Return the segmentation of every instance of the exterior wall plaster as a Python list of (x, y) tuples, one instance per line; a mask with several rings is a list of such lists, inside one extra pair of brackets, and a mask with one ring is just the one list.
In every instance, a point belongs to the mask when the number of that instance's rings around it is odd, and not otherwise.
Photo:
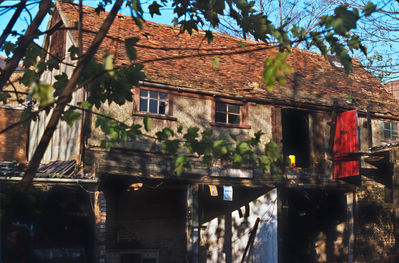
[[(176, 130), (180, 124), (185, 129), (194, 126), (200, 128), (200, 132), (211, 127), (215, 136), (222, 134), (233, 134), (244, 140), (255, 134), (258, 130), (262, 130), (264, 134), (261, 138), (261, 145), (265, 145), (272, 137), (271, 107), (267, 105), (249, 105), (248, 110), (248, 124), (252, 129), (246, 129), (227, 127), (218, 127), (210, 125), (211, 119), (212, 101), (208, 99), (175, 95), (173, 103), (173, 117), (177, 117), (177, 121), (152, 118), (151, 131), (147, 134), (152, 135), (166, 127)], [(110, 112), (114, 118), (129, 125), (134, 123), (139, 124), (143, 124), (143, 116), (136, 116), (133, 114), (134, 102), (128, 102), (121, 106), (114, 103), (103, 105), (100, 111), (101, 113)], [(160, 148), (155, 146), (154, 141), (141, 136), (135, 141), (123, 142), (115, 146), (130, 149), (153, 151)], [(100, 146), (102, 140), (104, 136), (99, 128), (95, 128), (95, 116), (93, 119), (91, 136), (88, 142), (89, 146)]]

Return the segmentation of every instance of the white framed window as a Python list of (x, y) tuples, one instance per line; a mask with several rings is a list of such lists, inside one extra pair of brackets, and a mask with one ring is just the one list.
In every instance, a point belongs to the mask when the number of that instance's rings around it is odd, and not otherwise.
[(146, 112), (156, 114), (166, 115), (169, 114), (169, 97), (168, 93), (157, 91), (141, 89), (140, 90), (139, 107), (139, 111), (142, 112)]

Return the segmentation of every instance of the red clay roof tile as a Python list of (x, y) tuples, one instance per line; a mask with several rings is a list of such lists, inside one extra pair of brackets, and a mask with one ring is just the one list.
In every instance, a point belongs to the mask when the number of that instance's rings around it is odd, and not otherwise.
[[(294, 68), (295, 72), (287, 76), (287, 83), (283, 86), (277, 85), (271, 92), (262, 82), (262, 75), (264, 60), (278, 51), (276, 47), (260, 42), (240, 39), (220, 34), (214, 34), (214, 40), (209, 44), (204, 38), (204, 32), (195, 32), (191, 35), (186, 33), (182, 34), (177, 27), (149, 22), (145, 22), (141, 31), (130, 17), (122, 15), (118, 15), (100, 49), (99, 56), (108, 52), (114, 53), (116, 64), (125, 65), (130, 63), (124, 48), (124, 39), (135, 36), (140, 38), (137, 45), (138, 53), (137, 61), (145, 66), (145, 71), (148, 81), (161, 83), (213, 94), (234, 97), (241, 97), (248, 100), (294, 104), (300, 103), (331, 106), (335, 100), (341, 105), (362, 110), (370, 109), (380, 113), (392, 112), (399, 109), (397, 101), (386, 91), (378, 80), (368, 72), (355, 59), (353, 70), (348, 76), (319, 54), (294, 48), (288, 60)], [(97, 15), (91, 7), (84, 7), (83, 26), (86, 31), (83, 35), (84, 48), (87, 48), (105, 17), (107, 13)], [(77, 5), (57, 2), (59, 7), (71, 26), (78, 20)], [(219, 59), (219, 66), (215, 67), (212, 62), (215, 58)], [(350, 103), (346, 102), (349, 96), (354, 100)], [(73, 31), (73, 35), (77, 40), (77, 32)]]

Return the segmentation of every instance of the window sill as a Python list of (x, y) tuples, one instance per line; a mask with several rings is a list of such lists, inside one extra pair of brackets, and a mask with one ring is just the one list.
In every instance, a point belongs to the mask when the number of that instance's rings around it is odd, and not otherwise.
[(131, 115), (135, 116), (144, 117), (150, 117), (156, 119), (168, 120), (173, 121), (177, 121), (177, 118), (173, 116), (166, 115), (162, 115), (150, 113), (134, 113)]
[(210, 125), (213, 126), (229, 128), (234, 128), (247, 129), (251, 129), (251, 126), (249, 125), (238, 124), (234, 124), (222, 123), (210, 122)]

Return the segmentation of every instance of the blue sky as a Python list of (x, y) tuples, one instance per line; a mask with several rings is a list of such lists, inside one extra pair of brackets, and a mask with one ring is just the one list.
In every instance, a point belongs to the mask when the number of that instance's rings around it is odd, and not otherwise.
[[(144, 19), (155, 22), (165, 24), (170, 24), (173, 16), (173, 11), (169, 8), (163, 8), (161, 12), (163, 16), (157, 16), (151, 17), (148, 12), (144, 14)], [(24, 12), (18, 20), (13, 30), (23, 34), (23, 30), (26, 29), (29, 24), (30, 19), (27, 12)], [(3, 9), (0, 9), (0, 32), (3, 32), (14, 12), (13, 11), (2, 14)], [(99, 0), (83, 0), (83, 4), (89, 6), (96, 7)], [(15, 5), (20, 1), (4, 1), (0, 6), (4, 6)], [(38, 5), (36, 4), (29, 7), (29, 9), (33, 16), (35, 15), (38, 9)], [(41, 32), (42, 31), (46, 30), (47, 22), (48, 24), (49, 14), (45, 19), (40, 28)], [(148, 11), (148, 5), (153, 1), (143, 1), (144, 5), (143, 9)], [(120, 13), (128, 15), (130, 14), (127, 8), (121, 8)], [(43, 37), (36, 39), (37, 43), (41, 44), (43, 40)], [(5, 51), (0, 51), (0, 56), (6, 56)], [(15, 41), (17, 38), (9, 38), (8, 41)], [(108, 7), (109, 9), (113, 6), (109, 5)]]

